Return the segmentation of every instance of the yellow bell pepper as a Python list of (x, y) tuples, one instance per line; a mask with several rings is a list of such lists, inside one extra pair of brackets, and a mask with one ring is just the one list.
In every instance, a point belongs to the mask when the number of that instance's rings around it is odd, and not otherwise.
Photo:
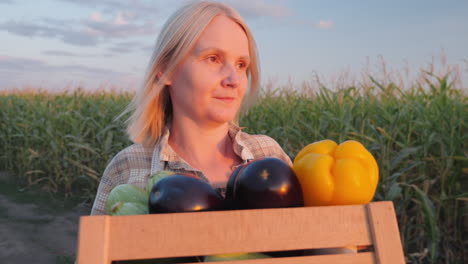
[(324, 140), (310, 144), (302, 149), (295, 158), (293, 164), (293, 169), (300, 181), (304, 197), (305, 206), (333, 205), (364, 204), (370, 202), (374, 196), (378, 181), (379, 175), (379, 171), (377, 163), (372, 154), (359, 142), (352, 140), (346, 141), (339, 145), (331, 140)]

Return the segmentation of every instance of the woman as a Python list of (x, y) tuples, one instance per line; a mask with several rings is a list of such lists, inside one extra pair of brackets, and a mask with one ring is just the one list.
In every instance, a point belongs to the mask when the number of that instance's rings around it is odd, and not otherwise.
[(243, 102), (248, 102), (257, 91), (259, 79), (259, 74), (256, 48), (254, 39), (249, 29), (239, 14), (233, 9), (225, 4), (209, 2), (197, 2), (186, 6), (177, 11), (165, 24), (159, 36), (142, 89), (138, 91), (128, 111), (133, 111), (128, 123), (128, 133), (134, 144), (119, 152), (112, 160), (104, 172), (91, 213), (93, 215), (105, 214), (105, 205), (109, 191), (118, 184), (129, 183), (144, 188), (150, 175), (162, 169), (194, 174), (211, 184), (222, 192), (230, 175), (236, 166), (257, 158), (270, 156), (279, 158), (291, 165), (291, 161), (276, 141), (265, 135), (250, 135), (242, 131), (237, 124), (239, 110)]

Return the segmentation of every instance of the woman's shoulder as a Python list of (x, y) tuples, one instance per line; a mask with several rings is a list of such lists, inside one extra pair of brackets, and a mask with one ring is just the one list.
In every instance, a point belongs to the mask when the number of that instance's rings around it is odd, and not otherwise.
[(245, 132), (241, 131), (239, 136), (240, 141), (239, 143), (249, 149), (252, 154), (254, 158), (270, 157), (274, 157), (279, 158), (283, 160), (288, 163), (292, 163), (289, 157), (284, 151), (280, 145), (276, 140), (269, 136), (261, 134), (249, 134)]
[(128, 157), (141, 156), (151, 156), (153, 153), (154, 147), (148, 147), (141, 144), (133, 144), (129, 146), (128, 146), (119, 152), (116, 156)]
[(151, 163), (152, 156), (154, 148), (150, 147), (146, 147), (140, 144), (133, 144), (128, 146), (117, 153), (112, 159), (109, 166), (114, 166), (125, 165), (128, 167), (133, 167), (138, 164), (143, 165), (147, 163)]
[(267, 135), (259, 134), (250, 134), (246, 132), (242, 131), (240, 133), (240, 137), (241, 141), (247, 145), (257, 146), (260, 149), (267, 149), (271, 147), (279, 147), (279, 145), (277, 141), (271, 137)]

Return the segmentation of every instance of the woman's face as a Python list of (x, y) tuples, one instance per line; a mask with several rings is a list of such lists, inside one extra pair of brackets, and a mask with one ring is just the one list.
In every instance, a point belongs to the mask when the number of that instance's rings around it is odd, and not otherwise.
[(249, 63), (249, 49), (247, 36), (239, 25), (225, 16), (216, 16), (207, 26), (196, 43), (193, 49), (177, 68), (170, 83), (170, 94), (172, 102), (174, 118), (188, 118), (200, 124), (207, 124), (224, 123), (234, 119), (239, 109), (248, 85), (247, 70)]

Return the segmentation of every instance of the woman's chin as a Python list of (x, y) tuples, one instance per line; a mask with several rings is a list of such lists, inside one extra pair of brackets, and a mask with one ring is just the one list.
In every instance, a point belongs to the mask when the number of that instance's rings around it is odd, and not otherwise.
[(230, 113), (223, 113), (220, 112), (216, 113), (212, 113), (209, 117), (208, 119), (212, 121), (214, 123), (218, 123), (222, 124), (230, 122), (234, 120), (236, 116), (236, 114)]

